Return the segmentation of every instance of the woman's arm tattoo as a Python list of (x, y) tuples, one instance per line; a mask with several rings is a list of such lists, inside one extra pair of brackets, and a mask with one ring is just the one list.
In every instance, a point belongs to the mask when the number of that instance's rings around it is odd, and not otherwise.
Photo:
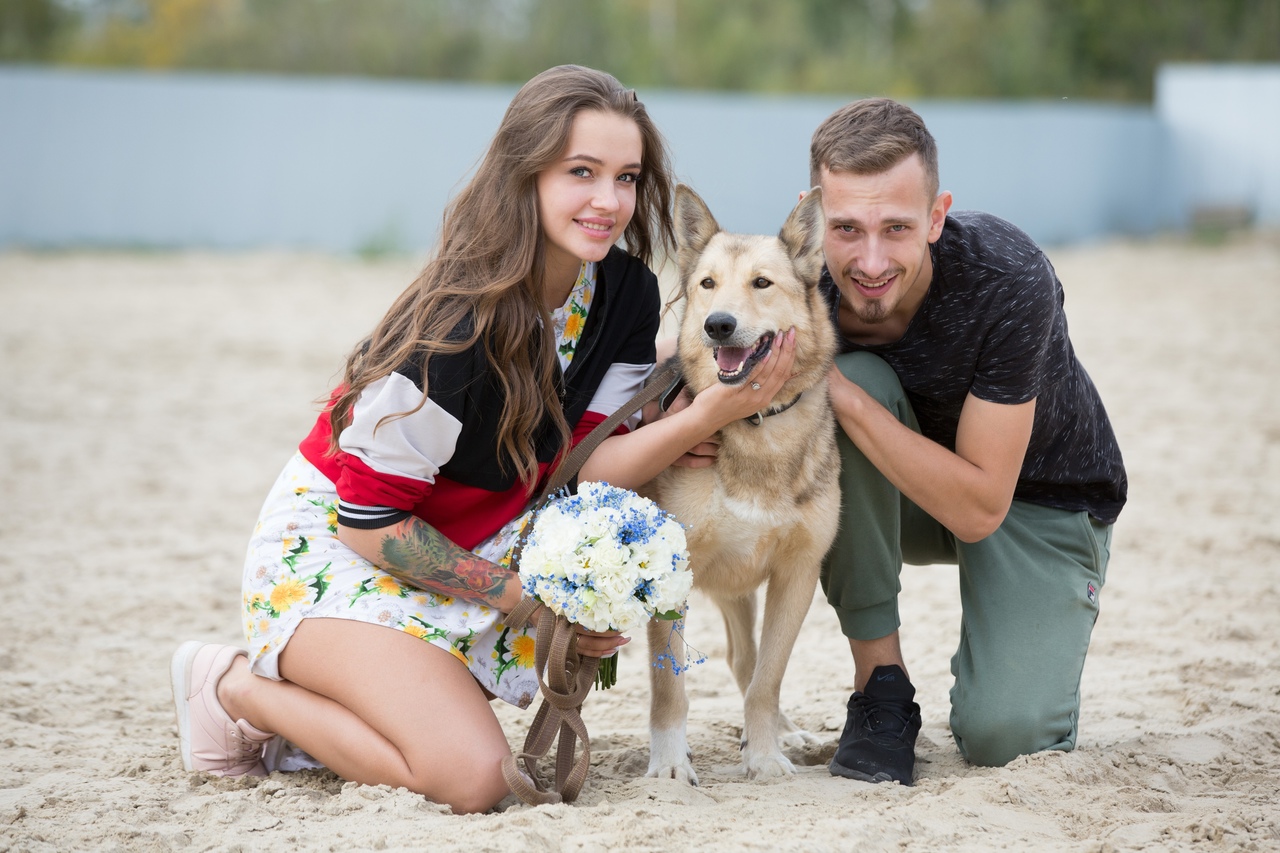
[(429, 592), (492, 604), (502, 596), (508, 582), (515, 577), (514, 572), (492, 563), (457, 545), (429, 524), (414, 517), (400, 535), (389, 535), (382, 538), (380, 567), (399, 580)]

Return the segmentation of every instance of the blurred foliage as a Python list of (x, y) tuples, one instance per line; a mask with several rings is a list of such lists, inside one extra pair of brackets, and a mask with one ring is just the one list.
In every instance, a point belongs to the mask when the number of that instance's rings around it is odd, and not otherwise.
[(58, 46), (58, 41), (69, 36), (77, 28), (78, 17), (61, 4), (47, 0), (0, 0), (0, 61), (39, 61), (51, 58)]
[(1280, 0), (0, 0), (0, 61), (41, 62), (87, 66), (355, 75), (519, 83), (546, 67), (569, 61), (604, 68), (632, 86), (778, 92), (879, 93), (901, 97), (1150, 99), (1156, 66), (1171, 61), (1280, 62)]

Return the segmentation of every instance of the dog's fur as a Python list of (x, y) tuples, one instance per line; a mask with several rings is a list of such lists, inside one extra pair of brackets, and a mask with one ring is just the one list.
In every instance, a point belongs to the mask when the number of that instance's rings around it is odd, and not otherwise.
[[(698, 195), (684, 185), (677, 187), (675, 209), (683, 306), (676, 356), (689, 389), (694, 395), (718, 383), (745, 383), (758, 357), (794, 326), (797, 335), (794, 373), (771, 403), (771, 411), (794, 404), (753, 424), (745, 419), (722, 428), (715, 465), (705, 468), (669, 467), (642, 490), (687, 526), (689, 558), (695, 584), (721, 608), (727, 632), (728, 662), (744, 697), (743, 760), (749, 778), (779, 776), (795, 772), (779, 745), (797, 746), (816, 739), (794, 726), (779, 710), (779, 693), (784, 671), (819, 578), (821, 560), (835, 536), (840, 502), (834, 415), (829, 401), (826, 376), (837, 346), (831, 320), (817, 288), (822, 262), (823, 218), (819, 190), (813, 189), (794, 209), (776, 238), (724, 233)], [(652, 668), (650, 776), (681, 779), (697, 785), (686, 738), (687, 701), (683, 678), (668, 665)], [(669, 651), (683, 661), (683, 643), (670, 622), (655, 620), (648, 626), (651, 653)], [(768, 582), (759, 655), (754, 634), (757, 588)]]

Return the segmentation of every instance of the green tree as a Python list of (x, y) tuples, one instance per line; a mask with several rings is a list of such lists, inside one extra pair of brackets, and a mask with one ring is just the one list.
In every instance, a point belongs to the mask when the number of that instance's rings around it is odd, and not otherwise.
[(74, 29), (76, 23), (74, 13), (53, 0), (0, 0), (0, 61), (46, 61), (53, 58), (61, 39)]
[(47, 61), (87, 65), (336, 74), (517, 83), (554, 64), (573, 62), (605, 68), (632, 86), (784, 92), (881, 93), (900, 97), (1149, 99), (1158, 64), (1173, 61), (1280, 62), (1280, 0), (733, 0), (203, 0), (0, 0), (0, 61)]

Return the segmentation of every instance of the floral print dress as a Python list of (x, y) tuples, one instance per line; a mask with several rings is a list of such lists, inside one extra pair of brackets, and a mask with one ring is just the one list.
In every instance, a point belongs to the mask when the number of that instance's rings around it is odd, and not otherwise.
[[(288, 462), (267, 497), (248, 548), (242, 587), (242, 616), (252, 672), (279, 681), (278, 657), (303, 618), (343, 618), (377, 624), (408, 633), (447, 651), (462, 662), (485, 689), (508, 703), (527, 708), (539, 690), (534, 672), (534, 628), (512, 628), (502, 623), (502, 614), (486, 605), (408, 587), (347, 547), (337, 539), (337, 494), (334, 484), (299, 453)], [(594, 292), (596, 264), (585, 262), (567, 302), (553, 313), (561, 368), (567, 370), (582, 332)], [(473, 550), (480, 556), (505, 566), (524, 516), (519, 516)]]

